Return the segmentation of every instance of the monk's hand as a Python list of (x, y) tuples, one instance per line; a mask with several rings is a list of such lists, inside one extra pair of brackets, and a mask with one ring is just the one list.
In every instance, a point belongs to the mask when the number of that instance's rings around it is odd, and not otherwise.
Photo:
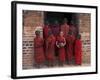
[(58, 48), (61, 48), (59, 47), (61, 46), (57, 45)]

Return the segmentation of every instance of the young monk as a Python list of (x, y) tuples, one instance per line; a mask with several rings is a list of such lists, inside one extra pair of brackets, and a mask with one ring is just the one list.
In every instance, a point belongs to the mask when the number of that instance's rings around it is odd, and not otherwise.
[(46, 22), (43, 29), (43, 38), (46, 40), (47, 39), (49, 34), (48, 35), (50, 28), (50, 26), (48, 21), (46, 21)]
[(58, 21), (57, 20), (53, 23), (55, 24), (51, 26), (51, 29), (54, 36), (57, 37), (60, 31), (60, 26)]
[(49, 35), (49, 31), (51, 31), (50, 26), (48, 21), (47, 20), (43, 28), (43, 36), (44, 42), (44, 46), (45, 58), (46, 56), (46, 42)]
[(63, 66), (65, 62), (66, 55), (65, 51), (65, 47), (64, 46), (66, 45), (66, 41), (63, 35), (64, 35), (62, 31), (61, 31), (58, 37), (57, 36), (56, 45), (58, 48), (58, 55), (60, 63), (60, 66)]
[(36, 67), (38, 68), (42, 67), (40, 66), (43, 65), (45, 61), (45, 59), (43, 47), (44, 42), (42, 38), (40, 36), (40, 31), (37, 31), (35, 32), (36, 36), (34, 39), (34, 58)]
[(55, 60), (55, 42), (56, 40), (54, 36), (50, 30), (49, 35), (46, 41), (46, 57), (48, 62), (48, 66), (54, 66)]
[(74, 46), (75, 50), (75, 64), (77, 65), (81, 65), (82, 63), (82, 48), (81, 35), (78, 35), (75, 41), (75, 48)]
[(74, 47), (75, 37), (72, 32), (69, 32), (66, 38), (66, 48), (67, 46), (66, 51), (67, 56), (68, 64), (71, 64), (73, 60), (74, 56)]
[(64, 18), (63, 24), (61, 26), (61, 30), (64, 34), (64, 37), (66, 37), (69, 31), (69, 27), (67, 18)]
[(77, 33), (77, 29), (73, 21), (71, 21), (69, 27), (69, 31), (72, 32), (75, 37), (76, 37), (78, 32)]

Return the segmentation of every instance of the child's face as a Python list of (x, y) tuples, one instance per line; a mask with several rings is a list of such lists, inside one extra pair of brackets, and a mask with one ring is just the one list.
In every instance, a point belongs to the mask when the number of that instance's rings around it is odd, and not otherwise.
[(60, 32), (60, 36), (63, 36), (63, 32)]
[(35, 32), (36, 36), (40, 36), (40, 32), (36, 32), (36, 34)]
[(36, 36), (40, 36), (40, 34), (36, 34)]

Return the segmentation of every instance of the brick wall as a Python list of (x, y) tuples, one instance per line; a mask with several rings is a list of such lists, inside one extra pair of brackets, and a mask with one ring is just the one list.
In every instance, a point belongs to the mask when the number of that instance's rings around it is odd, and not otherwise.
[(37, 28), (38, 25), (38, 27), (41, 26), (43, 23), (43, 16), (42, 12), (36, 11), (23, 11), (23, 69), (27, 69), (30, 68), (28, 69), (32, 68), (34, 59), (33, 58), (34, 52), (33, 48), (34, 50), (33, 46), (33, 42), (34, 38), (35, 37), (34, 32)]
[(90, 43), (91, 45), (90, 40), (90, 31), (91, 27), (90, 29), (91, 24), (90, 20), (91, 22), (90, 18), (91, 19), (90, 17), (92, 16), (89, 14), (84, 14), (86, 13), (82, 14), (83, 13), (79, 14), (79, 31), (82, 37), (82, 45), (83, 43), (82, 49), (83, 53), (82, 51), (83, 56), (82, 54), (83, 63), (91, 64), (90, 63), (91, 59), (90, 58), (91, 54), (90, 51), (91, 53), (91, 48)]

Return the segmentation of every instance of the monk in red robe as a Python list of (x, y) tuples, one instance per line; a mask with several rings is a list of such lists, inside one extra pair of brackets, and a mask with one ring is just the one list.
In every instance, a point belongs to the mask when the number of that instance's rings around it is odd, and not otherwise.
[(75, 41), (75, 48), (74, 46), (75, 50), (75, 64), (77, 65), (81, 65), (82, 63), (82, 48), (81, 35), (78, 35), (76, 40)]
[(65, 62), (66, 58), (65, 48), (66, 42), (66, 41), (63, 35), (63, 34), (62, 30), (57, 38), (56, 43), (57, 48), (58, 46), (58, 55), (60, 63), (60, 66), (63, 66)]
[(57, 37), (58, 36), (60, 31), (60, 27), (58, 21), (56, 21), (55, 20), (54, 25), (51, 26), (51, 29), (54, 36)]
[(74, 56), (74, 48), (75, 36), (71, 33), (73, 32), (69, 32), (66, 38), (66, 48), (67, 46), (66, 51), (67, 56), (68, 64), (71, 64), (73, 60)]
[(48, 66), (54, 66), (55, 58), (55, 42), (56, 40), (53, 34), (51, 33), (53, 32), (49, 32), (49, 35), (46, 41), (46, 57), (48, 61)]
[(46, 39), (48, 38), (48, 34), (50, 29), (49, 27), (50, 27), (48, 20), (44, 26), (43, 31), (43, 38)]
[[(56, 39), (57, 39), (57, 37), (59, 34), (60, 30), (60, 26), (58, 21), (56, 20), (55, 20), (53, 25), (51, 25), (51, 30)], [(56, 44), (55, 46), (56, 50), (55, 51), (55, 55), (58, 56), (58, 50)]]
[(46, 57), (46, 42), (49, 35), (49, 31), (51, 31), (50, 28), (49, 22), (47, 20), (44, 26), (43, 31), (44, 44), (44, 49), (45, 55)]
[(44, 51), (43, 46), (44, 42), (42, 38), (40, 36), (40, 31), (37, 31), (35, 32), (36, 36), (34, 39), (34, 56), (35, 64), (39, 69), (40, 67), (40, 66), (44, 64), (45, 60)]
[(64, 37), (66, 37), (69, 31), (69, 27), (67, 18), (65, 18), (62, 25), (61, 26), (61, 30), (64, 34)]
[(72, 32), (75, 37), (77, 36), (77, 29), (73, 21), (72, 20), (69, 26), (69, 31)]

